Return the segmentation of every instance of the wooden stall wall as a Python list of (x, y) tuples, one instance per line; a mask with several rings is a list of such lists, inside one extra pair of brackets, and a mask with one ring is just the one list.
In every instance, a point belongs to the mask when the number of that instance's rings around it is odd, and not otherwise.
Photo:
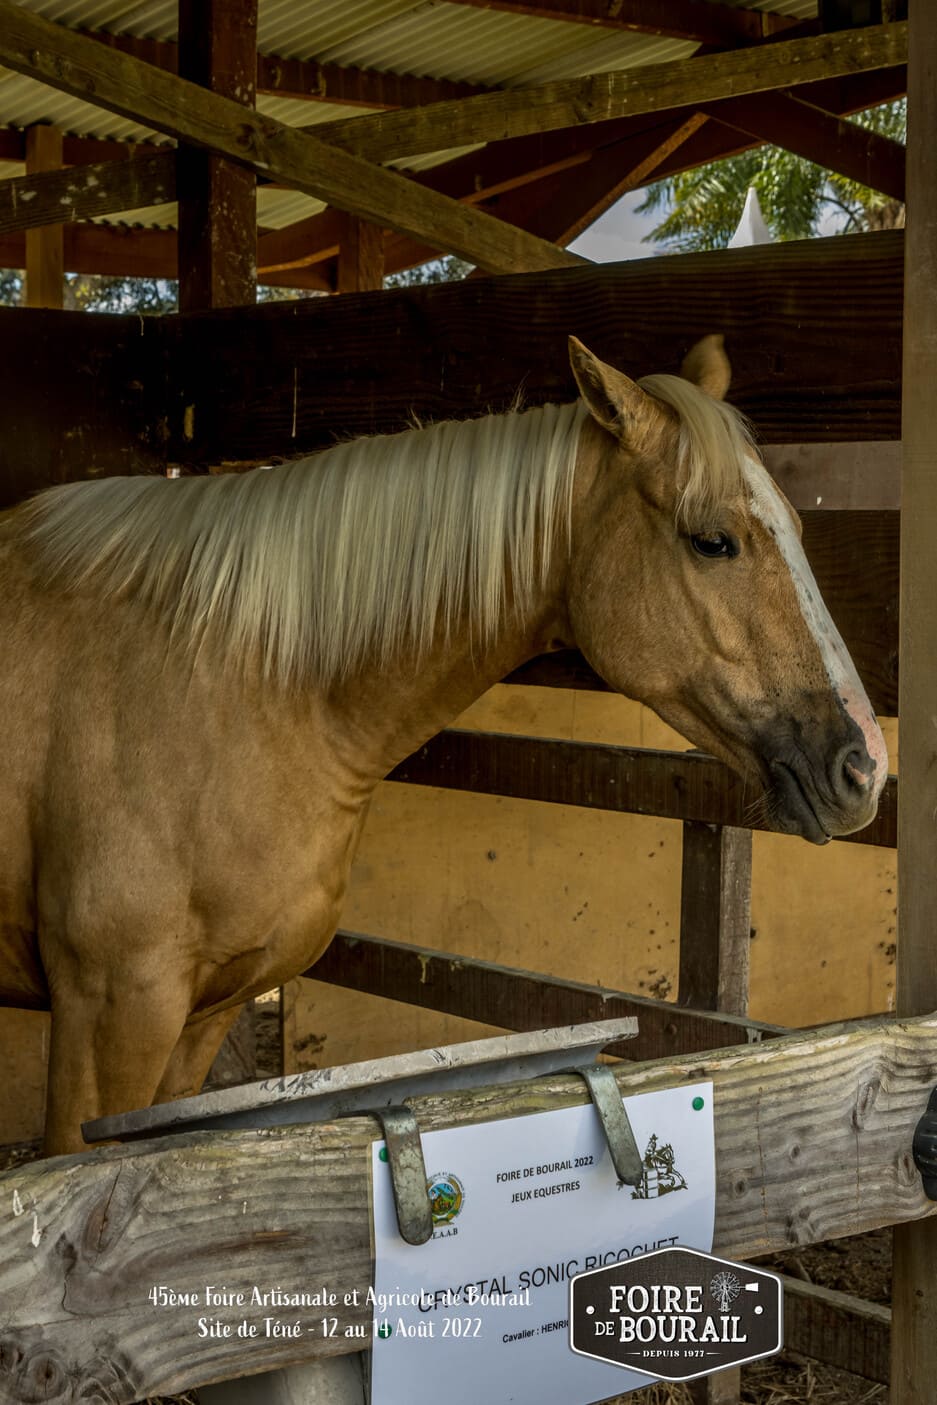
[[(519, 391), (530, 405), (572, 397), (565, 338), (573, 332), (606, 359), (633, 373), (676, 369), (694, 338), (723, 330), (735, 372), (731, 399), (750, 415), (765, 444), (865, 442), (854, 471), (864, 485), (881, 477), (873, 446), (899, 436), (902, 237), (900, 232), (491, 280), (186, 319), (176, 322), (171, 453), (201, 463), (309, 451), (342, 435), (397, 431), (413, 420), (504, 409)], [(387, 784), (375, 798), (342, 921), (345, 927), (635, 991), (667, 995), (676, 985), (680, 824)], [(800, 842), (756, 836), (753, 914), (753, 1015), (795, 1025), (885, 1009), (893, 997), (895, 877), (893, 852), (841, 847), (817, 855)], [(811, 558), (880, 714), (897, 710), (897, 513), (824, 511), (818, 499), (805, 529)], [(288, 991), (287, 1063), (305, 1067), (392, 1052), (479, 1032), (478, 1026), (304, 980)], [(605, 695), (500, 687), (476, 706), (460, 725), (635, 745), (687, 746), (644, 710)]]
[(47, 485), (95, 476), (165, 472), (167, 427), (164, 361), (165, 329), (158, 319), (134, 315), (102, 315), (19, 308), (0, 308), (0, 507), (6, 507)]
[(335, 437), (401, 430), (415, 413), (423, 418), (459, 417), (508, 408), (519, 391), (529, 404), (573, 399), (576, 392), (568, 366), (566, 339), (573, 333), (600, 356), (634, 375), (676, 370), (694, 339), (717, 330), (725, 333), (734, 371), (731, 399), (752, 418), (764, 442), (898, 439), (900, 432), (902, 232), (895, 231), (532, 274), (473, 279), (462, 283), (196, 314), (165, 320), (171, 377), (170, 457), (204, 463), (300, 453), (333, 442)]
[[(202, 471), (226, 462), (302, 453), (344, 434), (401, 429), (410, 419), (504, 408), (521, 386), (529, 404), (573, 395), (564, 346), (570, 332), (629, 371), (674, 370), (696, 336), (722, 329), (736, 371), (732, 399), (750, 414), (767, 444), (895, 440), (899, 428), (902, 235), (897, 232), (402, 291), (155, 319), (81, 317), (82, 356), (73, 314), (11, 312), (0, 324), (17, 443), (39, 446), (25, 470), (5, 444), (2, 482), (9, 498), (50, 481), (93, 472), (162, 471), (166, 458)], [(343, 926), (648, 994), (675, 993), (680, 861), (680, 823), (385, 783), (376, 796), (343, 918)], [(816, 853), (801, 842), (756, 835), (752, 959), (754, 1016), (795, 1025), (884, 1009), (891, 999), (894, 932), (894, 853), (844, 844)], [(880, 713), (894, 713), (897, 695), (895, 513), (822, 511), (807, 521), (808, 548)], [(304, 981), (290, 990), (288, 1062), (297, 1068), (457, 1038), (456, 1022)], [(647, 711), (606, 693), (513, 685), (498, 687), (461, 721), (487, 729), (635, 745), (686, 746)], [(39, 1131), (43, 1016), (3, 1015), (1, 1040), (27, 1052), (16, 1094), (0, 1107), (0, 1141)], [(61, 382), (54, 416), (26, 387), (56, 347)], [(855, 459), (864, 490), (882, 475), (871, 443)], [(8, 326), (26, 349), (18, 377)]]

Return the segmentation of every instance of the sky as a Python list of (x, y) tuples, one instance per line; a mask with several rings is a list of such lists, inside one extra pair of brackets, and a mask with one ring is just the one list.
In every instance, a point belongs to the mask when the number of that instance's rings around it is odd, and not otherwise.
[(641, 243), (642, 238), (650, 232), (661, 216), (641, 216), (635, 210), (645, 197), (644, 189), (628, 193), (613, 206), (569, 246), (571, 250), (596, 262), (616, 261), (651, 257), (660, 252), (655, 246)]

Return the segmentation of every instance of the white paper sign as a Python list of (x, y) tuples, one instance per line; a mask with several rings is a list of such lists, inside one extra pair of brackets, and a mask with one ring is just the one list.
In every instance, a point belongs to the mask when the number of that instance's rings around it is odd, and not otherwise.
[(372, 1405), (478, 1405), (479, 1401), (542, 1405), (587, 1405), (648, 1384), (648, 1377), (575, 1355), (569, 1345), (569, 1280), (579, 1272), (676, 1244), (708, 1251), (712, 1246), (715, 1182), (712, 1084), (700, 1084), (627, 1098), (625, 1104), (645, 1166), (643, 1184), (619, 1188), (597, 1114), (591, 1105), (422, 1135), (424, 1155), (440, 1218), (432, 1242), (410, 1247), (399, 1237), (389, 1169), (381, 1141), (372, 1148), (375, 1263)]

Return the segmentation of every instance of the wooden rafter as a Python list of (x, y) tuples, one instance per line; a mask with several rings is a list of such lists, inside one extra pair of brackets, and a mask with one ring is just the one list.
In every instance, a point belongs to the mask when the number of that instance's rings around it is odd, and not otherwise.
[[(165, 144), (124, 141), (107, 138), (83, 137), (63, 134), (63, 160), (66, 165), (81, 165), (107, 161), (134, 159), (172, 149)], [(25, 133), (23, 129), (9, 125), (0, 127), (0, 160), (22, 162), (25, 158)]]
[[(902, 96), (906, 89), (906, 72), (901, 66), (884, 71), (858, 75), (840, 80), (819, 83), (804, 90), (812, 100), (841, 117)], [(655, 179), (671, 176), (698, 166), (737, 155), (764, 144), (711, 116), (709, 122), (672, 156), (665, 159), (655, 173)]]
[[(523, 183), (495, 197), (493, 207), (500, 217), (564, 244), (574, 239), (628, 190), (638, 187), (707, 121), (704, 115), (685, 112), (642, 132), (635, 132), (588, 154), (576, 167), (545, 172), (537, 182)], [(417, 264), (431, 256), (430, 251), (400, 237), (389, 238), (385, 264), (389, 273)]]
[(699, 106), (719, 100), (899, 65), (907, 59), (907, 23), (903, 22), (779, 42), (775, 44), (492, 93), (418, 109), (378, 114), (318, 126), (318, 137), (371, 160), (385, 160), (437, 149), (443, 131), (448, 145), (470, 144), (665, 110), (677, 106)]
[(791, 93), (777, 92), (750, 97), (732, 99), (710, 106), (709, 111), (721, 121), (763, 141), (782, 147), (823, 167), (898, 200), (904, 200), (905, 147), (896, 141), (847, 121)]
[[(312, 59), (283, 58), (268, 54), (257, 54), (257, 92), (289, 98), (381, 109), (414, 106), (477, 95), (489, 90), (481, 85), (325, 63)], [(178, 72), (178, 46), (175, 42), (101, 31), (81, 30), (84, 35), (174, 74)]]
[[(625, 188), (761, 145), (712, 117), (702, 126), (685, 124), (694, 112), (685, 108), (646, 119), (629, 119), (497, 142), (413, 178), (460, 200), (497, 203), (492, 206), (501, 219), (520, 224), (559, 243), (578, 236)], [(259, 263), (265, 277), (276, 282), (287, 272), (324, 266), (336, 256), (340, 239), (339, 220), (328, 210), (266, 235), (260, 241)], [(902, 68), (809, 85), (801, 91), (842, 115), (901, 96), (906, 82)], [(386, 272), (396, 272), (431, 258), (434, 251), (421, 242), (390, 234), (385, 247)]]
[[(706, 119), (683, 110), (664, 119), (625, 120), (598, 128), (576, 129), (497, 143), (410, 178), (462, 202), (484, 204), (511, 223), (525, 226), (518, 213), (526, 208), (523, 202), (504, 202), (498, 198), (530, 185), (544, 192), (546, 179), (588, 165), (595, 154), (595, 136), (600, 132), (606, 144), (619, 139), (609, 165), (608, 187), (621, 190), (641, 181), (677, 144), (673, 133), (690, 122), (682, 141)], [(266, 235), (260, 242), (259, 263), (264, 276), (322, 263), (334, 257), (341, 239), (341, 224), (334, 211), (328, 210)], [(423, 244), (393, 235), (388, 240), (388, 271), (398, 271), (431, 257), (434, 251)]]
[(622, 31), (630, 31), (721, 46), (746, 44), (800, 25), (800, 20), (742, 7), (738, 8), (705, 0), (617, 0), (611, 5), (608, 0), (453, 0), (458, 4), (517, 15), (580, 23)]
[(347, 212), (422, 239), (493, 271), (522, 271), (566, 266), (582, 261), (556, 247), (429, 190), (419, 189), (395, 172), (373, 165), (314, 137), (249, 110), (232, 101), (27, 12), (10, 0), (0, 0), (0, 60), (8, 67), (183, 141), (237, 161), (257, 174), (321, 198)]
[(174, 200), (176, 192), (176, 154), (173, 149), (131, 160), (114, 160), (39, 174), (14, 177), (0, 182), (0, 234), (90, 218)]

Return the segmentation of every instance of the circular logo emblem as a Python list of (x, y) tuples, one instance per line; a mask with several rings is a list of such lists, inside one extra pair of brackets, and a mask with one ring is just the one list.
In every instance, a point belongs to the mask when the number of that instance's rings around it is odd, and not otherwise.
[(435, 1224), (448, 1224), (457, 1217), (463, 1207), (465, 1195), (464, 1188), (460, 1180), (450, 1172), (443, 1172), (432, 1175), (427, 1183), (427, 1187), (432, 1209), (432, 1217)]

